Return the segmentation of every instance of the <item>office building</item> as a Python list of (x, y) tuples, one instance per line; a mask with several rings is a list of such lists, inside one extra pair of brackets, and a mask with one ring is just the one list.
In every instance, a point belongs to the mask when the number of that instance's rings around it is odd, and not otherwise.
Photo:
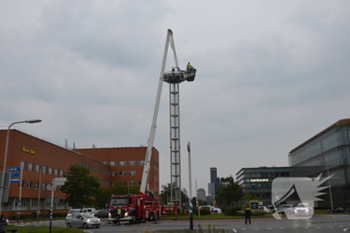
[(205, 189), (201, 188), (197, 190), (197, 199), (200, 200), (206, 201), (206, 194)]
[[(272, 205), (272, 184), (275, 178), (282, 177), (288, 178), (289, 177), (308, 177), (312, 178), (316, 177), (321, 173), (324, 168), (322, 167), (298, 167), (294, 168), (288, 167), (259, 167), (255, 168), (243, 168), (238, 172), (236, 174), (236, 181), (243, 189), (243, 194), (252, 194), (261, 200), (262, 204), (267, 205)], [(297, 204), (301, 202), (295, 194), (284, 200), (283, 199), (283, 204)]]
[[(12, 183), (20, 180), (15, 173), (11, 179), (8, 202), (2, 203), (2, 211), (5, 216), (10, 216), (17, 213), (19, 196), (21, 196), (21, 214), (28, 214), (39, 209), (43, 214), (50, 209), (50, 203), (46, 199), (51, 197), (51, 191), (48, 190), (48, 186), (52, 183), (53, 178), (62, 177), (67, 173), (70, 165), (75, 164), (86, 167), (91, 171), (91, 176), (97, 176), (102, 187), (112, 187), (115, 182), (122, 182), (126, 185), (137, 185), (141, 182), (143, 168), (147, 147), (113, 148), (69, 149), (51, 143), (15, 129), (11, 129), (9, 138), (8, 151), (6, 168), (15, 167), (23, 167), (21, 189), (18, 183)], [(149, 181), (149, 190), (157, 194), (159, 193), (159, 152), (153, 147)], [(54, 196), (57, 201), (54, 205), (55, 212), (66, 212), (69, 207), (65, 200), (65, 195), (59, 191), (55, 191)], [(0, 130), (0, 152), (5, 150), (7, 130)], [(4, 160), (4, 154), (0, 154), (0, 163)]]
[(342, 119), (331, 125), (317, 134), (290, 151), (289, 156), (289, 166), (293, 167), (314, 166), (324, 166), (323, 174), (328, 175), (332, 175), (330, 182), (331, 188), (323, 198), (324, 202), (319, 203), (321, 207), (338, 207), (345, 206), (350, 207), (350, 119)]

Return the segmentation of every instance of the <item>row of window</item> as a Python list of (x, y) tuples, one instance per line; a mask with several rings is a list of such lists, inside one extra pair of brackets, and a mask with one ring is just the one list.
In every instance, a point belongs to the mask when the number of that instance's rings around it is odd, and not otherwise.
[(57, 176), (63, 176), (65, 173), (65, 171), (57, 169), (52, 168), (50, 167), (42, 166), (38, 164), (28, 163), (24, 161), (21, 161), (20, 166), (23, 170), (27, 169), (29, 171), (42, 172), (40, 173), (47, 174)]
[[(33, 189), (33, 188), (38, 190), (40, 186), (40, 190), (48, 190), (47, 187), (52, 185), (51, 184), (51, 183), (48, 184), (44, 182), (34, 182), (29, 180), (25, 181), (27, 180), (22, 180), (21, 186), (22, 188)], [(55, 190), (59, 190), (57, 189), (61, 188), (57, 186)], [(19, 186), (20, 188), (20, 183)]]
[(289, 159), (290, 166), (293, 166), (324, 152), (328, 151), (338, 146), (350, 144), (350, 126), (343, 126), (341, 127), (332, 129), (332, 130), (317, 138), (308, 144), (290, 154)]
[[(126, 176), (127, 174), (130, 175), (136, 175), (136, 171), (120, 171), (119, 174), (121, 176)], [(111, 174), (112, 176), (116, 176), (117, 174), (117, 172), (116, 171), (112, 171)]]
[[(119, 166), (126, 166), (127, 164), (131, 166), (136, 165), (136, 161), (118, 161), (120, 162), (114, 161), (109, 161), (111, 162), (106, 161), (102, 161), (102, 163), (108, 165), (113, 166), (117, 166), (119, 163)], [(138, 165), (144, 165), (145, 163), (145, 161), (144, 160), (140, 160), (139, 162), (138, 160)]]
[[(141, 185), (141, 181), (135, 182), (137, 181), (127, 181), (129, 182), (123, 181), (118, 181), (124, 184), (125, 185), (130, 185), (128, 186), (137, 185), (135, 184)], [(110, 182), (109, 185), (111, 186), (115, 186), (113, 185), (117, 182)]]

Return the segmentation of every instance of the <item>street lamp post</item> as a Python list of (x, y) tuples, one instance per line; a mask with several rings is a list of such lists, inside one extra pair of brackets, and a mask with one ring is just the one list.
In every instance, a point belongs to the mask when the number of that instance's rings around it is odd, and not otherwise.
[[(332, 193), (330, 179), (329, 181), (329, 186), (330, 198), (331, 208), (333, 211), (333, 206)], [(327, 164), (327, 168), (328, 178), (329, 176), (329, 167)]]
[(10, 129), (14, 124), (26, 123), (30, 123), (30, 124), (34, 123), (38, 123), (42, 121), (43, 120), (37, 119), (33, 119), (35, 120), (31, 120), (21, 121), (15, 122), (9, 125), (7, 132), (7, 134), (5, 148), (3, 167), (3, 174), (1, 178), (0, 189), (0, 217), (2, 213), (3, 193), (4, 191), (5, 173), (6, 171), (6, 166), (8, 150), (9, 139)]

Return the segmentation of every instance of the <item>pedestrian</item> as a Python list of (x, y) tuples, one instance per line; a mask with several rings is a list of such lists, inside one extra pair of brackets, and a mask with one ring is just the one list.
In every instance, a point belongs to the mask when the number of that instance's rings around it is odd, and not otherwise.
[(251, 217), (251, 211), (249, 207), (249, 205), (247, 205), (245, 209), (245, 224), (247, 224), (247, 220), (249, 220), (249, 224), (251, 224), (251, 220), (250, 215)]
[(1, 215), (0, 220), (0, 233), (5, 233), (6, 231), (7, 220), (5, 219), (3, 215)]
[(119, 207), (117, 210), (117, 217), (118, 225), (120, 225), (121, 211), (121, 210)]

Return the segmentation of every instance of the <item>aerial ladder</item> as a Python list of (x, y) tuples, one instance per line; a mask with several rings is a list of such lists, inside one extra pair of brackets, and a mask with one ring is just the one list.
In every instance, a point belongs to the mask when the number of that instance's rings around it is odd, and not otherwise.
[[(153, 117), (150, 133), (148, 140), (148, 145), (145, 158), (145, 163), (141, 183), (140, 192), (146, 193), (149, 179), (150, 165), (152, 154), (152, 150), (154, 143), (155, 134), (157, 125), (156, 125), (160, 101), (163, 81), (169, 83), (170, 115), (170, 157), (171, 193), (170, 191), (171, 198), (170, 202), (176, 204), (181, 208), (181, 168), (180, 145), (180, 130), (179, 107), (179, 84), (184, 81), (193, 82), (196, 75), (196, 69), (189, 64), (187, 66), (186, 70), (181, 70), (179, 67), (173, 36), (173, 32), (168, 28), (167, 34), (161, 69), (157, 93)], [(171, 71), (165, 72), (165, 69), (169, 46), (169, 43), (171, 47), (174, 55), (175, 65)]]

